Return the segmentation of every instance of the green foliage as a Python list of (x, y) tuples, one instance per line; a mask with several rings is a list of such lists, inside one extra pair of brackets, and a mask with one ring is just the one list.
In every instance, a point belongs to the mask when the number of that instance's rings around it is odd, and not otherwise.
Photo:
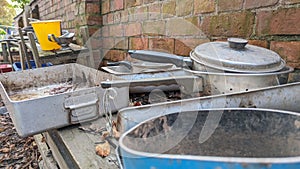
[(28, 3), (29, 5), (30, 0), (12, 0), (10, 1), (17, 3), (15, 4), (18, 4), (13, 7), (20, 8), (24, 9), (24, 8)]
[(7, 25), (11, 26), (13, 22), (13, 19), (16, 14), (14, 9), (13, 9), (11, 5), (8, 4), (6, 0), (0, 0), (0, 25)]
[(1, 27), (0, 30), (0, 35), (5, 35), (6, 34), (5, 29), (4, 31)]

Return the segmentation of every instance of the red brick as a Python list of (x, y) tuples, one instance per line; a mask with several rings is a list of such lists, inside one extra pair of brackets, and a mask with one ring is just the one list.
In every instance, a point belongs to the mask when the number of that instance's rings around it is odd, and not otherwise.
[(114, 6), (114, 10), (120, 10), (124, 9), (124, 0), (113, 0)]
[(160, 35), (165, 35), (166, 33), (166, 26), (165, 21), (151, 21), (147, 22), (144, 22), (143, 24), (142, 31), (143, 29), (143, 34), (147, 34)]
[(153, 4), (149, 6), (149, 19), (156, 19), (156, 20), (161, 18), (161, 9), (162, 5), (160, 3), (158, 4)]
[(86, 12), (90, 14), (99, 14), (100, 12), (100, 5), (97, 3), (86, 3)]
[(107, 25), (108, 23), (108, 15), (102, 15), (102, 21), (103, 25)]
[(167, 20), (166, 29), (167, 33), (165, 33), (169, 36), (184, 36), (182, 35), (190, 36), (188, 35), (193, 36), (199, 35), (203, 32), (200, 29), (190, 22), (182, 18), (175, 18), (173, 19)]
[(89, 31), (89, 36), (94, 38), (98, 38), (102, 36), (102, 32), (101, 31), (100, 26), (88, 26), (90, 32), (91, 31), (90, 33)]
[(283, 58), (287, 61), (288, 65), (289, 64), (297, 65), (297, 68), (300, 68), (300, 41), (291, 41), (287, 42), (277, 41), (272, 41), (271, 44), (270, 49), (276, 52)]
[(205, 17), (201, 25), (201, 28), (204, 33), (208, 36), (225, 36), (230, 37), (228, 36), (245, 37), (249, 37), (252, 33), (254, 22), (254, 13), (248, 12), (236, 12), (234, 13), (230, 13), (222, 14), (214, 16), (209, 16)]
[(122, 23), (127, 22), (128, 22), (129, 19), (128, 12), (127, 10), (123, 10), (125, 11), (121, 11), (121, 21)]
[(124, 60), (124, 59), (126, 56), (126, 52), (121, 50), (110, 50), (106, 53), (105, 58), (106, 58), (112, 61), (119, 61)]
[(300, 8), (292, 8), (288, 9), (280, 9), (276, 11), (264, 11), (258, 12), (257, 17), (257, 24), (256, 31), (257, 35), (261, 36), (262, 35), (287, 35), (300, 34)]
[(102, 44), (104, 45), (102, 45), (104, 49), (112, 49), (114, 46), (114, 39), (112, 38), (102, 38)]
[(114, 23), (120, 23), (121, 21), (121, 12), (115, 12), (114, 15)]
[(164, 18), (170, 17), (174, 17), (176, 14), (176, 1), (171, 1), (164, 3), (162, 6), (162, 14)]
[(128, 44), (128, 38), (124, 37), (119, 37), (121, 38), (115, 38), (115, 43), (114, 41), (115, 46), (113, 46), (117, 49), (129, 50), (128, 49), (129, 45)]
[(248, 40), (248, 44), (249, 44), (261, 47), (266, 48), (268, 48), (268, 42), (265, 40)]
[(196, 16), (192, 16), (194, 17), (185, 18), (185, 20), (193, 24), (194, 26), (199, 27), (200, 27), (199, 18)]
[(295, 4), (300, 3), (300, 0), (285, 0), (281, 2), (284, 4)]
[(131, 21), (140, 21), (147, 20), (148, 18), (148, 7), (146, 6), (141, 6), (143, 7), (136, 8), (136, 9), (133, 15), (134, 20)]
[(148, 49), (148, 42), (149, 42), (148, 38), (132, 37), (130, 37), (129, 40), (129, 49), (138, 50)]
[(115, 37), (122, 37), (124, 35), (123, 30), (123, 25), (119, 24), (117, 25), (111, 25), (109, 28), (109, 35)]
[(125, 8), (133, 7), (134, 6), (138, 6), (142, 4), (142, 0), (125, 0)]
[(108, 13), (107, 16), (107, 24), (113, 24), (114, 22), (114, 13)]
[(97, 38), (98, 39), (93, 38), (89, 38), (91, 45), (92, 49), (97, 49), (102, 48), (102, 40), (101, 40)]
[(231, 1), (225, 0), (219, 0), (218, 7), (219, 5), (219, 11), (231, 11), (238, 10), (242, 9), (243, 5), (243, 0), (229, 0)]
[(193, 7), (192, 9), (193, 5), (193, 1), (189, 0), (176, 0), (176, 15), (179, 16), (184, 16), (189, 15), (192, 13)]
[(245, 4), (245, 8), (247, 9), (258, 8), (269, 6), (272, 6), (278, 3), (279, 0), (246, 0)]
[[(300, 69), (300, 63), (299, 62), (297, 63), (287, 62), (287, 65), (292, 67), (296, 69)], [(299, 78), (298, 81), (296, 82), (299, 82)]]
[(89, 35), (92, 36), (95, 34), (99, 35), (97, 34), (101, 33), (99, 31), (100, 27), (98, 26), (89, 26), (88, 30), (89, 28)]
[(101, 26), (102, 33), (102, 37), (109, 37), (109, 26), (103, 26), (102, 28)]
[(210, 41), (207, 39), (192, 38), (188, 38), (186, 39), (175, 39), (175, 52), (173, 52), (177, 55), (185, 56), (189, 56), (190, 52), (191, 51), (196, 47), (201, 44), (208, 42)]
[(87, 16), (87, 24), (90, 25), (101, 25), (102, 23), (102, 17), (98, 16), (91, 15), (93, 16)]
[(136, 22), (137, 23), (132, 23), (125, 25), (125, 36), (133, 36), (140, 35), (142, 32), (141, 24)]
[(170, 53), (174, 53), (174, 39), (170, 38), (150, 38), (149, 41), (149, 49), (151, 50), (165, 52)]
[(194, 0), (194, 14), (210, 13), (215, 11), (215, 0)]
[(105, 14), (109, 12), (110, 12), (110, 0), (106, 0), (102, 1), (102, 5), (101, 3), (102, 7), (101, 5), (102, 8), (102, 12), (100, 13)]

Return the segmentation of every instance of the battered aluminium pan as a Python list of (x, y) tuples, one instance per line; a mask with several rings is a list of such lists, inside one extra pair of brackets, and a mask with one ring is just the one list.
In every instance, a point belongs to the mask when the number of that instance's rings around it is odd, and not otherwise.
[[(195, 111), (179, 111), (166, 115), (160, 115), (142, 122), (123, 134), (119, 141), (121, 155), (123, 164), (125, 169), (137, 168), (174, 169), (199, 168), (212, 169), (268, 169), (293, 169), (300, 168), (300, 141), (299, 137), (300, 127), (300, 114), (298, 113), (270, 109), (236, 108), (230, 108), (226, 109), (199, 109)], [(206, 120), (210, 114), (218, 114), (221, 112), (223, 114), (217, 126), (211, 135), (207, 136), (207, 140), (201, 140), (201, 135), (205, 134), (204, 128), (209, 125)]]
[[(283, 84), (287, 83), (289, 73), (294, 70), (292, 67), (286, 66), (284, 61), (274, 52), (265, 49), (250, 45), (242, 49), (231, 49), (226, 42), (213, 42), (204, 44), (197, 47), (194, 52), (191, 52), (191, 58), (178, 56), (171, 54), (153, 51), (139, 50), (128, 50), (132, 58), (148, 61), (164, 63), (171, 63), (179, 67), (183, 67), (185, 71), (192, 73), (196, 76), (203, 77), (204, 83), (203, 81), (205, 93), (208, 95), (246, 91), (253, 89)], [(209, 48), (210, 47), (216, 49), (221, 48), (220, 52), (213, 54), (215, 56), (207, 57), (212, 58), (211, 61), (208, 59), (205, 61), (201, 60), (199, 64), (195, 57), (196, 53), (198, 54), (196, 58), (202, 58), (198, 56), (200, 55), (202, 50)], [(270, 56), (257, 55), (259, 50), (264, 51), (260, 54), (271, 52)], [(235, 55), (233, 54), (240, 54), (231, 59), (229, 56)], [(222, 52), (223, 47), (227, 52)], [(228, 66), (221, 67), (220, 64)], [(209, 54), (214, 53), (205, 51)], [(252, 55), (247, 56), (248, 52)], [(227, 59), (225, 54), (229, 55)], [(219, 69), (215, 68), (219, 65)], [(213, 68), (210, 65), (216, 66)], [(224, 60), (220, 57), (226, 58)], [(262, 68), (264, 64), (265, 69)], [(213, 51), (219, 51), (218, 49)], [(235, 59), (235, 62), (231, 61)]]

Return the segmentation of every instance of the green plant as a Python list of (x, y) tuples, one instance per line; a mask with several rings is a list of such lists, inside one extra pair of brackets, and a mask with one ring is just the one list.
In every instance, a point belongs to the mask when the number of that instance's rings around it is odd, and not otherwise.
[(6, 34), (5, 29), (4, 31), (1, 27), (0, 30), (0, 35), (5, 35)]
[(11, 1), (16, 3), (18, 5), (14, 5), (14, 7), (19, 8), (25, 9), (24, 8), (28, 3), (29, 5), (30, 0), (11, 0)]

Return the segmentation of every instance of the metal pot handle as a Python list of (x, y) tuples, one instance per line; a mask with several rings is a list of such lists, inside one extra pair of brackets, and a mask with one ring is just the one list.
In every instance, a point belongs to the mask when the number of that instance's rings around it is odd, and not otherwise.
[(235, 49), (241, 50), (244, 49), (248, 42), (246, 39), (238, 38), (228, 38), (227, 40), (229, 44), (229, 47)]
[(191, 68), (192, 66), (192, 60), (188, 57), (184, 57), (172, 54), (161, 52), (154, 51), (140, 50), (129, 50), (128, 52), (132, 58), (133, 58), (145, 61), (160, 63), (171, 63), (179, 67), (187, 67)]
[(48, 34), (48, 40), (51, 42), (58, 42), (58, 40), (55, 36), (54, 34)]

